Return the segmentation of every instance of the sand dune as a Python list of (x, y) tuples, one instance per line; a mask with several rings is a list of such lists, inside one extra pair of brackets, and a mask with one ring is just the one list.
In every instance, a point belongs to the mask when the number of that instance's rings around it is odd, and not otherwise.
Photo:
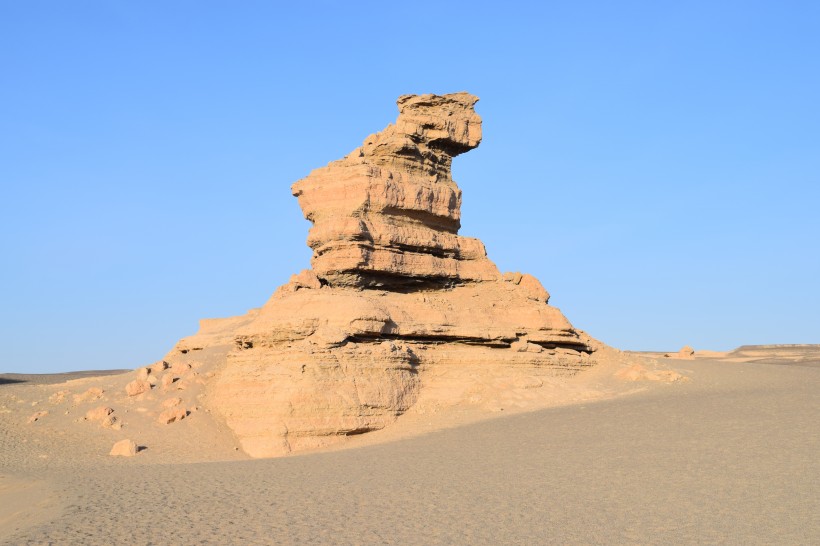
[[(815, 544), (820, 542), (820, 431), (818, 427), (820, 370), (804, 350), (793, 365), (741, 362), (738, 355), (724, 359), (664, 360), (672, 369), (691, 379), (672, 383), (617, 380), (611, 370), (591, 370), (583, 384), (604, 389), (621, 381), (632, 393), (507, 416), (499, 412), (459, 416), (457, 411), (437, 424), (412, 415), (402, 431), (402, 418), (390, 436), (365, 436), (341, 450), (275, 459), (251, 460), (201, 447), (198, 463), (179, 463), (156, 447), (130, 459), (113, 458), (75, 445), (77, 438), (33, 433), (41, 423), (22, 423), (31, 409), (27, 396), (45, 386), (31, 382), (2, 384), (1, 535), (3, 544), (303, 544), (667, 544), (672, 543)], [(19, 495), (23, 487), (30, 492), (26, 500)]]

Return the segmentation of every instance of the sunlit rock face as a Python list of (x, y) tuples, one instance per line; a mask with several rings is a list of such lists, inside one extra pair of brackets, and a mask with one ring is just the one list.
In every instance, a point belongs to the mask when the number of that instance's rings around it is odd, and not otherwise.
[(398, 99), (399, 115), (395, 124), (367, 138), (362, 145), (344, 158), (314, 171), (291, 187), (306, 217), (313, 223), (307, 242), (313, 250), (312, 269), (329, 286), (381, 287), (394, 288), (435, 283), (447, 285), (469, 282), (498, 280), (500, 274), (494, 264), (488, 260), (484, 246), (479, 240), (457, 235), (460, 225), (461, 191), (450, 174), (453, 157), (477, 147), (481, 140), (481, 119), (473, 109), (478, 98), (466, 93), (446, 95), (405, 95)]

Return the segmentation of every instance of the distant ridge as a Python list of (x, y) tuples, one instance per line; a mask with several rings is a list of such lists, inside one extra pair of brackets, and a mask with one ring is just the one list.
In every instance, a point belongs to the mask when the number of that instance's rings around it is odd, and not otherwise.
[(749, 362), (780, 365), (794, 365), (814, 367), (820, 367), (820, 345), (816, 344), (771, 344), (769, 345), (746, 345), (739, 347), (726, 356), (733, 358), (739, 358)]

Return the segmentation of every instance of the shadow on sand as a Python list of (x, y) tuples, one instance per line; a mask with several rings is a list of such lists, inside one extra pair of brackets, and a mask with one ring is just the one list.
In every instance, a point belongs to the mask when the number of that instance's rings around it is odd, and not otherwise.
[(24, 383), (28, 380), (21, 378), (16, 377), (3, 374), (0, 374), (0, 385), (11, 384)]

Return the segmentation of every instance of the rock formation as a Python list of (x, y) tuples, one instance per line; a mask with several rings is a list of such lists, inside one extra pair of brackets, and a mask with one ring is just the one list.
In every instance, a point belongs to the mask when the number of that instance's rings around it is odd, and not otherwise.
[(662, 356), (668, 358), (691, 359), (695, 358), (695, 350), (690, 346), (686, 345), (680, 349), (677, 353), (667, 353)]
[(500, 277), (497, 268), (487, 258), (483, 244), (479, 240), (457, 236), (460, 225), (461, 191), (451, 177), (452, 158), (477, 147), (481, 139), (481, 120), (473, 108), (478, 99), (465, 92), (445, 96), (425, 95), (406, 95), (398, 98), (399, 116), (396, 124), (367, 138), (362, 145), (343, 159), (316, 170), (292, 187), (307, 220), (314, 222), (307, 243), (313, 250), (312, 269), (322, 283), (334, 287), (382, 287), (397, 288), (403, 285), (450, 284), (471, 281), (491, 281)]
[(114, 410), (113, 408), (105, 406), (101, 406), (86, 412), (85, 418), (87, 421), (99, 424), (105, 427), (113, 426), (117, 422), (115, 417), (113, 416)]
[(139, 448), (135, 442), (129, 439), (124, 439), (117, 442), (113, 445), (109, 455), (114, 456), (131, 457), (135, 456), (139, 452)]
[(169, 424), (180, 421), (185, 418), (188, 414), (187, 410), (183, 407), (173, 406), (166, 409), (161, 413), (157, 419), (157, 422), (161, 424)]
[(523, 370), (534, 376), (570, 375), (593, 363), (591, 356), (598, 344), (574, 328), (557, 308), (548, 305), (549, 295), (534, 276), (517, 273), (501, 274), (489, 259), (481, 241), (459, 235), (461, 191), (451, 177), (452, 158), (479, 145), (482, 121), (473, 108), (478, 99), (466, 93), (443, 95), (408, 95), (398, 98), (398, 122), (369, 137), (347, 157), (317, 169), (291, 187), (307, 219), (313, 223), (307, 242), (313, 250), (312, 269), (293, 276), (263, 307), (243, 317), (203, 321), (199, 334), (180, 341), (164, 360), (178, 367), (195, 353), (225, 359), (208, 383), (205, 405), (223, 417), (250, 456), (271, 456), (325, 445), (346, 436), (380, 429), (390, 424), (423, 396), (427, 374), (433, 369), (467, 369), (477, 378), (486, 370), (504, 368)]

